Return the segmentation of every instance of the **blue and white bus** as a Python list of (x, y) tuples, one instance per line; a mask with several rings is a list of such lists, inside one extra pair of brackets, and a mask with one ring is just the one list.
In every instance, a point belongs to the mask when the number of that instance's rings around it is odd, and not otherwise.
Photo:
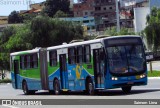
[(18, 89), (22, 89), (25, 94), (35, 93), (35, 91), (40, 90), (45, 90), (54, 91), (54, 94), (58, 95), (63, 91), (85, 91), (90, 95), (95, 93), (95, 91), (117, 88), (121, 88), (126, 93), (130, 93), (132, 86), (138, 86), (147, 84), (147, 71), (146, 60), (143, 41), (140, 36), (113, 36), (99, 39), (92, 40), (67, 44), (45, 48), (42, 48), (19, 52), (11, 53), (11, 68), (12, 82), (13, 88)]

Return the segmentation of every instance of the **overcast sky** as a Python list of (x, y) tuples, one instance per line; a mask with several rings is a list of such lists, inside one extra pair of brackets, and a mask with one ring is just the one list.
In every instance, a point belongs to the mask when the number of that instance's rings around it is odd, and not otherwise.
[[(15, 11), (25, 10), (29, 9), (29, 4), (38, 3), (43, 1), (47, 1), (45, 0), (0, 0), (0, 16), (8, 16), (12, 11), (17, 10)], [(76, 1), (78, 0), (74, 0)]]

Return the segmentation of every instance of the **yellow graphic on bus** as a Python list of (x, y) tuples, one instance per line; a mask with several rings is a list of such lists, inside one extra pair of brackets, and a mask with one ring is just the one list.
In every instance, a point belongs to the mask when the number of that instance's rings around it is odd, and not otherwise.
[(76, 78), (79, 79), (80, 79), (82, 73), (82, 69), (83, 69), (80, 65), (76, 65)]

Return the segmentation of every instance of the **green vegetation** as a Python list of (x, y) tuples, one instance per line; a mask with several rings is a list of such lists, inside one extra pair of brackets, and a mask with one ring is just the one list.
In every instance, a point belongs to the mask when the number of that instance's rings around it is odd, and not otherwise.
[(11, 79), (2, 79), (4, 80), (0, 80), (0, 83), (11, 83)]
[(70, 0), (69, 2), (69, 0), (46, 0), (45, 7), (42, 12), (42, 14), (44, 14), (50, 17), (53, 17), (56, 13), (57, 11), (61, 11), (65, 13), (69, 13)]
[(160, 25), (160, 9), (158, 9), (155, 7), (154, 7), (151, 12), (151, 14), (146, 17), (148, 26), (147, 25), (144, 31), (145, 32), (148, 46), (149, 49), (153, 51), (157, 51), (160, 47), (160, 41), (159, 43), (160, 37), (160, 29), (159, 31)]
[(21, 51), (26, 50), (33, 49), (37, 47), (43, 47), (41, 48), (59, 45), (65, 42), (69, 43), (71, 41), (77, 39), (83, 39), (83, 29), (81, 25), (66, 21), (63, 21), (56, 18), (45, 17), (41, 16), (38, 16), (33, 19), (34, 20), (28, 21), (22, 25), (13, 26), (5, 28), (0, 36), (0, 70), (8, 70), (9, 68), (9, 54), (13, 52)]
[(148, 72), (148, 77), (160, 77), (160, 71), (153, 70), (152, 73), (149, 71)]
[(131, 29), (125, 28), (121, 28), (120, 32), (117, 32), (116, 27), (111, 27), (113, 28), (109, 28), (105, 30), (105, 35), (115, 36), (120, 35), (135, 35), (135, 34)]
[(23, 18), (20, 16), (19, 12), (15, 11), (11, 12), (8, 18), (8, 22), (9, 24), (18, 23), (22, 23), (23, 22)]

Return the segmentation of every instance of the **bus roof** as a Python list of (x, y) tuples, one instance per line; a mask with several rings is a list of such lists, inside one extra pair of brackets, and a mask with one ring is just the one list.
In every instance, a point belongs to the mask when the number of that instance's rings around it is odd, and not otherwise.
[(10, 56), (20, 55), (25, 54), (29, 53), (27, 54), (32, 53), (40, 52), (39, 51), (40, 48), (36, 49), (34, 49), (30, 50), (22, 51), (11, 53)]
[(122, 35), (118, 36), (114, 36), (108, 37), (97, 39), (85, 41), (68, 44), (65, 44), (51, 47), (48, 47), (47, 50), (50, 50), (63, 48), (76, 46), (81, 45), (83, 45), (95, 43), (102, 42), (102, 40), (107, 39), (119, 38), (128, 37), (139, 37), (141, 36), (133, 35)]
[[(63, 48), (76, 46), (81, 45), (83, 45), (95, 43), (102, 42), (102, 40), (107, 39), (119, 38), (128, 37), (139, 37), (141, 36), (133, 35), (122, 35), (118, 36), (114, 36), (108, 37), (97, 39), (85, 41), (68, 44), (65, 44), (56, 46), (48, 47), (47, 50), (50, 50)], [(40, 48), (35, 49), (29, 50), (16, 52), (9, 54), (12, 56), (16, 55), (20, 55), (30, 53), (34, 53), (39, 52)]]

